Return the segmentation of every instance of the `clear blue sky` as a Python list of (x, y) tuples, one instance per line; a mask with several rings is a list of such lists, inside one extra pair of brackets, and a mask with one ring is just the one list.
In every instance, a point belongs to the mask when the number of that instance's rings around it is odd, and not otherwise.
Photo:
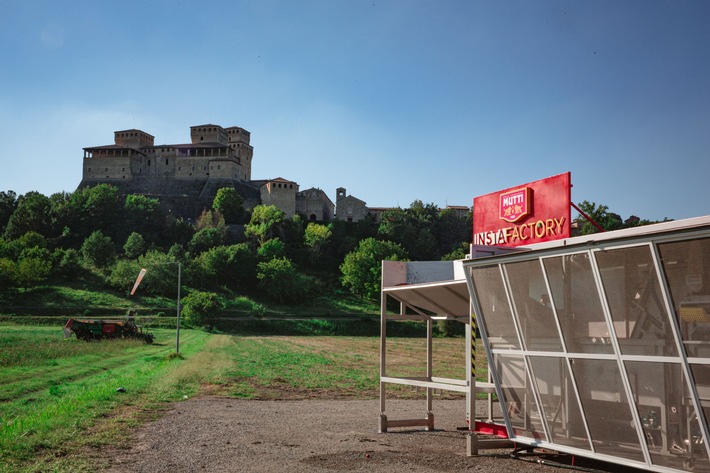
[(206, 123), (244, 127), (252, 133), (254, 179), (282, 177), (298, 182), (301, 189), (320, 187), (334, 200), (337, 186), (374, 207), (408, 206), (416, 199), (439, 205), (471, 205), (473, 197), (567, 171), (572, 172), (572, 200), (600, 202), (625, 218), (633, 214), (645, 219), (684, 218), (710, 214), (710, 1), (496, 1), (396, 0), (112, 1), (2, 0), (0, 23), (0, 138), (3, 144), (0, 189), (24, 193), (35, 190), (45, 194), (75, 190), (81, 179), (82, 148), (113, 143), (113, 131), (137, 127), (155, 136), (157, 144), (190, 142), (189, 127)]

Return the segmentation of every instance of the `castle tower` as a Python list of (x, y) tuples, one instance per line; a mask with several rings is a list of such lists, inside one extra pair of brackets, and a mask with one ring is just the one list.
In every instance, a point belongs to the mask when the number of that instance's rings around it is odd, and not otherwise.
[(122, 146), (136, 150), (139, 150), (144, 147), (149, 147), (154, 145), (154, 137), (151, 135), (140, 130), (134, 129), (118, 131), (114, 131), (114, 141), (117, 146)]
[(253, 148), (250, 144), (250, 132), (240, 127), (234, 126), (226, 129), (228, 137), (228, 144), (240, 161), (244, 175), (240, 177), (246, 181), (251, 181), (251, 166), (253, 154)]
[(296, 195), (299, 190), (298, 184), (280, 177), (279, 178), (267, 180), (261, 185), (260, 189), (261, 203), (264, 205), (274, 205), (284, 211), (286, 218), (292, 218), (296, 213)]
[(190, 127), (192, 144), (211, 143), (228, 144), (228, 139), (226, 130), (219, 125), (207, 124), (206, 125), (194, 126)]

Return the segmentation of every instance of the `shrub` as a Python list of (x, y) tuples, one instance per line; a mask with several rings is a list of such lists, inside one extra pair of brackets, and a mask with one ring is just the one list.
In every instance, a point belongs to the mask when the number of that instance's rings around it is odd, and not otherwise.
[(259, 288), (270, 298), (278, 302), (283, 303), (289, 302), (294, 303), (303, 302), (309, 295), (312, 284), (311, 279), (299, 272), (288, 258), (284, 257), (258, 263), (257, 277), (259, 281)]
[(186, 323), (196, 327), (202, 327), (211, 325), (212, 320), (220, 315), (224, 311), (226, 304), (222, 298), (218, 294), (210, 292), (194, 291), (182, 299), (181, 316), (185, 319)]

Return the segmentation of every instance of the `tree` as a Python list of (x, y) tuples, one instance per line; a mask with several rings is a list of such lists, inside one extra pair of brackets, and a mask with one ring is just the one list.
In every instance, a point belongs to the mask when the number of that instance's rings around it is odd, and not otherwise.
[(5, 237), (11, 239), (15, 239), (28, 232), (33, 231), (43, 235), (48, 236), (51, 227), (50, 202), (47, 197), (35, 191), (31, 191), (20, 197), (17, 202), (17, 207), (10, 217), (5, 229)]
[(96, 230), (87, 237), (81, 247), (82, 256), (85, 262), (98, 268), (105, 268), (113, 259), (115, 252), (114, 244), (110, 237), (104, 235), (100, 230)]
[(219, 229), (224, 233), (225, 224), (226, 226), (224, 217), (219, 210), (203, 210), (196, 222), (195, 227), (198, 231), (207, 228), (215, 228)]
[(252, 238), (260, 245), (269, 239), (274, 238), (281, 228), (281, 224), (285, 221), (285, 213), (277, 207), (273, 205), (258, 205), (253, 209), (250, 221), (245, 228), (245, 234), (248, 238)]
[(304, 235), (304, 242), (313, 252), (318, 253), (324, 245), (328, 242), (332, 235), (332, 231), (328, 226), (311, 222), (306, 227)]
[(197, 269), (198, 277), (210, 287), (217, 288), (220, 282), (224, 284), (228, 282), (226, 277), (230, 267), (228, 250), (226, 246), (216, 246), (205, 251), (195, 258), (195, 269)]
[[(616, 230), (623, 227), (623, 222), (619, 214), (611, 213), (606, 205), (598, 205), (593, 202), (589, 202), (585, 200), (577, 205), (589, 217), (606, 231)], [(595, 233), (599, 231), (595, 226), (580, 214), (575, 220), (578, 226), (580, 236)]]
[(181, 218), (176, 219), (173, 217), (168, 217), (165, 230), (162, 237), (169, 243), (179, 244), (184, 247), (188, 245), (195, 233), (195, 229), (193, 225)]
[(285, 247), (283, 242), (278, 238), (274, 238), (264, 242), (257, 250), (257, 254), (260, 260), (265, 261), (285, 256)]
[(194, 254), (198, 254), (208, 250), (211, 248), (222, 245), (224, 242), (224, 228), (206, 227), (194, 234), (188, 246), (190, 252)]
[(270, 298), (280, 303), (296, 303), (303, 302), (308, 297), (312, 283), (311, 279), (300, 273), (289, 259), (284, 257), (258, 263), (257, 275), (259, 288)]
[(213, 319), (220, 316), (226, 306), (225, 302), (218, 294), (210, 292), (193, 291), (182, 299), (182, 304), (181, 315), (188, 324), (195, 327), (201, 327), (210, 325)]
[(130, 213), (138, 214), (142, 217), (151, 217), (156, 214), (159, 209), (160, 204), (158, 199), (154, 198), (150, 198), (141, 194), (128, 194), (125, 199), (124, 208)]
[(439, 214), (438, 218), (433, 226), (432, 232), (437, 244), (438, 252), (442, 255), (442, 259), (445, 259), (444, 255), (449, 255), (453, 252), (458, 252), (462, 246), (466, 247), (463, 254), (465, 255), (468, 250), (468, 246), (472, 240), (472, 214), (469, 210), (464, 218), (459, 216), (456, 211), (449, 209), (443, 209)]
[(44, 255), (40, 256), (31, 256), (27, 255), (19, 259), (15, 265), (14, 270), (13, 279), (17, 286), (22, 287), (27, 287), (43, 280), (51, 273), (51, 262), (48, 257)]
[(145, 240), (141, 234), (136, 232), (132, 232), (127, 239), (123, 247), (125, 256), (130, 259), (134, 259), (140, 256), (145, 252), (146, 248)]
[(173, 296), (177, 295), (178, 271), (178, 263), (172, 256), (157, 250), (149, 250), (136, 260), (119, 260), (112, 270), (109, 280), (112, 286), (122, 290), (130, 291), (141, 269), (146, 268), (146, 272), (139, 289), (140, 293), (155, 294), (166, 296)]
[(311, 269), (326, 270), (329, 268), (337, 269), (337, 260), (334, 260), (332, 253), (330, 246), (332, 240), (333, 232), (330, 226), (315, 223), (311, 222), (306, 226), (303, 238), (306, 248), (306, 253), (307, 263)]
[(390, 210), (383, 213), (378, 230), (378, 235), (381, 239), (399, 243), (414, 260), (429, 260), (438, 259), (440, 255), (437, 250), (437, 243), (433, 231), (438, 219), (439, 209), (433, 204), (424, 204), (419, 200), (415, 200), (408, 209), (404, 210), (399, 208)]
[(81, 266), (80, 263), (79, 253), (73, 248), (66, 249), (60, 248), (56, 248), (52, 254), (53, 270), (54, 273), (68, 278), (75, 278)]
[(71, 206), (76, 212), (75, 223), (72, 229), (76, 231), (81, 235), (87, 235), (94, 230), (101, 230), (108, 234), (115, 221), (116, 214), (119, 209), (118, 204), (118, 188), (108, 184), (99, 184), (95, 186), (79, 189), (72, 194), (71, 199)]
[(406, 261), (407, 257), (406, 251), (398, 243), (378, 240), (374, 238), (368, 238), (361, 241), (354, 251), (346, 255), (344, 261), (340, 267), (342, 284), (347, 287), (354, 293), (373, 300), (379, 297), (381, 286), (381, 261), (388, 260)]
[(230, 245), (227, 249), (229, 266), (229, 271), (228, 276), (236, 287), (245, 287), (254, 286), (256, 279), (257, 259), (250, 247), (247, 243), (239, 243), (234, 245)]
[(243, 206), (244, 200), (234, 188), (225, 187), (218, 190), (213, 202), (212, 208), (218, 210), (224, 217), (226, 223), (229, 224), (243, 223), (245, 212)]
[(4, 229), (17, 206), (17, 196), (15, 192), (10, 190), (11, 191), (0, 191), (0, 234), (4, 233)]
[(154, 198), (150, 198), (140, 194), (130, 194), (126, 196), (123, 211), (124, 216), (121, 235), (121, 239), (126, 238), (130, 232), (139, 232), (148, 243), (152, 243), (162, 240), (162, 235), (165, 228), (165, 219), (160, 207), (160, 203), (158, 199)]

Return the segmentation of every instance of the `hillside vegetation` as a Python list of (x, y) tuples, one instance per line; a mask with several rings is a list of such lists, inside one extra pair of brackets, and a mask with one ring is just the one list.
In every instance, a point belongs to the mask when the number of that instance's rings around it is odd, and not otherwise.
[[(0, 193), (0, 314), (18, 316), (116, 316), (134, 308), (141, 316), (170, 316), (175, 313), (179, 279), (184, 319), (195, 326), (214, 326), (218, 319), (241, 317), (329, 317), (378, 315), (377, 292), (369, 288), (378, 287), (380, 259), (437, 259), (462, 257), (470, 234), (470, 213), (465, 216), (416, 201), (407, 209), (394, 209), (385, 213), (380, 223), (370, 219), (357, 222), (306, 222), (298, 216), (289, 219), (275, 206), (258, 206), (246, 213), (235, 189), (221, 188), (212, 207), (191, 223), (165, 213), (158, 199), (141, 195), (119, 195), (116, 187), (104, 184), (47, 197), (34, 191), (18, 197), (12, 191)], [(134, 296), (128, 296), (142, 268), (148, 270)]]

